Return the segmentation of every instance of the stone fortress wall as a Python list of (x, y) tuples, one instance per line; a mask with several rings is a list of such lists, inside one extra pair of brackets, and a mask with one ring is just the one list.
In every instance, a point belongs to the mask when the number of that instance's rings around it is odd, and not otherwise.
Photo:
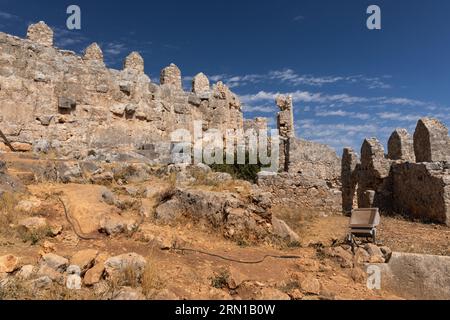
[(398, 129), (393, 132), (388, 143), (388, 155), (385, 154), (382, 144), (375, 138), (366, 139), (362, 145), (360, 161), (354, 151), (349, 148), (344, 149), (342, 161), (342, 194), (343, 210), (347, 215), (356, 205), (360, 208), (378, 207), (385, 212), (401, 213), (417, 219), (450, 225), (450, 139), (447, 128), (439, 120), (428, 118), (419, 119), (413, 138), (405, 129)]
[(243, 116), (239, 99), (221, 81), (211, 86), (207, 77), (200, 72), (193, 80), (191, 92), (185, 92), (182, 87), (181, 71), (173, 63), (161, 71), (160, 85), (154, 84), (144, 72), (144, 59), (135, 51), (125, 59), (122, 71), (109, 69), (104, 64), (102, 51), (96, 43), (89, 46), (81, 57), (72, 52), (53, 48), (53, 31), (43, 22), (29, 26), (26, 40), (0, 32), (0, 124), (2, 130), (18, 151), (53, 147), (67, 157), (84, 157), (92, 150), (105, 149), (122, 150), (138, 150), (147, 157), (158, 157), (158, 147), (168, 147), (160, 141), (168, 141), (170, 133), (179, 128), (192, 130), (194, 120), (202, 120), (206, 129), (237, 129), (243, 127)]
[[(202, 72), (193, 78), (191, 92), (183, 91), (181, 72), (178, 67), (172, 64), (161, 71), (159, 85), (152, 82), (144, 72), (144, 59), (135, 51), (125, 59), (122, 71), (106, 68), (100, 47), (95, 43), (87, 48), (81, 57), (72, 52), (58, 49), (53, 46), (53, 32), (43, 21), (29, 27), (26, 40), (0, 32), (0, 128), (16, 151), (54, 152), (57, 158), (108, 161), (135, 160), (162, 164), (170, 162), (171, 134), (176, 129), (193, 130), (193, 123), (197, 120), (203, 120), (203, 130), (218, 129), (224, 131), (228, 129), (268, 129), (267, 119), (244, 120), (239, 98), (223, 83), (219, 82), (211, 86), (207, 77)], [(277, 126), (281, 135), (280, 156), (280, 174), (266, 176), (262, 174), (258, 185), (275, 195), (274, 202), (295, 207), (312, 208), (324, 213), (340, 213), (341, 202), (340, 187), (340, 159), (330, 147), (295, 138), (293, 102), (291, 97), (279, 96), (275, 102), (280, 109), (277, 119)], [(0, 148), (9, 151), (6, 145), (0, 142)]]

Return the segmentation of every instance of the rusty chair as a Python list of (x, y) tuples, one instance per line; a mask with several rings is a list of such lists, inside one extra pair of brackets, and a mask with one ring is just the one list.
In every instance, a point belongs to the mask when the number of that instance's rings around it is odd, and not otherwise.
[(350, 221), (350, 230), (347, 239), (348, 242), (353, 243), (357, 237), (371, 238), (373, 243), (376, 243), (377, 232), (377, 228), (380, 223), (380, 214), (378, 208), (369, 208), (365, 209), (353, 209)]

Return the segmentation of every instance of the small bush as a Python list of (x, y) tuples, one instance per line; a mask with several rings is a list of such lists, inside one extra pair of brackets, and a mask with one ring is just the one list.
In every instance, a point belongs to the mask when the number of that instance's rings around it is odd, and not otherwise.
[(19, 229), (19, 236), (25, 244), (26, 243), (30, 242), (32, 246), (37, 244), (47, 237), (49, 237), (53, 236), (52, 229), (48, 226), (40, 228), (33, 230), (26, 230), (22, 228)]
[(228, 286), (230, 275), (228, 271), (226, 270), (222, 270), (211, 278), (210, 277), (211, 282), (211, 286), (217, 289), (221, 289), (228, 288)]

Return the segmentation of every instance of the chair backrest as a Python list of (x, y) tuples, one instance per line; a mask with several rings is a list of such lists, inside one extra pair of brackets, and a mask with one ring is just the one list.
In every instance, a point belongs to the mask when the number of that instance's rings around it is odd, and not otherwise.
[(354, 209), (351, 216), (350, 223), (350, 227), (363, 227), (372, 228), (378, 226), (380, 223), (380, 218), (379, 209), (377, 208), (369, 208), (365, 209)]

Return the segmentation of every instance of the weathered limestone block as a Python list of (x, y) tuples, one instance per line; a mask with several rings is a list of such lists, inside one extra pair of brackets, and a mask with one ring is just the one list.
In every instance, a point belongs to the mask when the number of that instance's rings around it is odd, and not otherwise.
[(140, 73), (144, 73), (144, 60), (141, 55), (137, 52), (133, 52), (127, 56), (124, 62), (124, 69), (127, 70), (131, 70), (136, 71)]
[(388, 177), (390, 168), (390, 162), (385, 158), (385, 154), (384, 149), (381, 143), (375, 138), (365, 139), (365, 140), (362, 146), (361, 153), (361, 162), (362, 170), (369, 171), (368, 174), (377, 178), (384, 178)]
[(28, 27), (27, 36), (28, 39), (34, 42), (38, 43), (42, 45), (51, 47), (53, 44), (54, 33), (52, 29), (46, 24), (42, 21), (39, 22)]
[(259, 130), (267, 131), (268, 127), (268, 123), (267, 118), (259, 117), (258, 117), (253, 120), (249, 119), (244, 120), (244, 130), (246, 131), (252, 129), (256, 131), (257, 132), (261, 131)]
[(334, 186), (340, 185), (341, 167), (341, 159), (332, 148), (326, 145), (297, 138), (290, 139), (290, 163), (289, 172), (294, 174), (299, 173), (306, 177), (313, 179), (325, 181)]
[(162, 85), (167, 84), (175, 86), (177, 88), (182, 89), (182, 85), (181, 72), (179, 68), (174, 64), (172, 62), (172, 64), (161, 71), (160, 80), (160, 84)]
[(83, 59), (89, 61), (97, 61), (103, 63), (104, 58), (103, 53), (101, 49), (97, 43), (92, 43), (91, 45), (86, 48), (84, 54)]
[(388, 144), (388, 158), (392, 160), (400, 160), (412, 162), (415, 162), (414, 150), (413, 141), (412, 137), (410, 136), (406, 129), (396, 129), (392, 134), (389, 139)]
[(450, 257), (446, 256), (437, 256), (407, 253), (393, 252), (391, 257), (388, 263), (378, 265), (382, 272), (382, 282), (383, 288), (400, 296), (406, 299), (417, 300), (450, 300)]
[(277, 121), (279, 133), (281, 138), (280, 149), (280, 164), (284, 171), (289, 171), (290, 159), (290, 139), (295, 137), (294, 119), (292, 97), (290, 96), (278, 96), (276, 99), (276, 103), (280, 110), (278, 114)]
[(361, 153), (361, 163), (359, 172), (358, 189), (358, 205), (361, 209), (370, 205), (367, 200), (367, 191), (371, 190), (375, 191), (374, 200), (372, 201), (374, 206), (384, 209), (390, 206), (390, 191), (388, 187), (389, 183), (389, 178), (391, 163), (385, 156), (384, 149), (380, 142), (375, 138), (371, 138), (365, 140), (362, 146)]
[(61, 110), (65, 110), (69, 111), (75, 108), (76, 106), (76, 102), (69, 98), (64, 97), (60, 97), (59, 99), (58, 108)]
[(210, 84), (209, 80), (205, 74), (201, 73), (198, 73), (194, 78), (192, 84), (192, 91), (193, 93), (201, 95), (201, 94), (208, 93), (210, 90)]
[(416, 164), (406, 163), (394, 164), (392, 169), (393, 175), (393, 190), (395, 190), (393, 197), (394, 206), (394, 210), (399, 213), (406, 214), (414, 218), (446, 224), (450, 227), (450, 175), (445, 167), (442, 163), (420, 163)]
[(292, 97), (290, 96), (284, 97), (286, 96), (278, 96), (276, 99), (276, 104), (281, 110), (278, 114), (278, 125), (281, 137), (291, 138), (295, 137), (294, 123), (293, 106)]
[(414, 136), (414, 149), (417, 163), (426, 162), (450, 161), (450, 140), (447, 127), (438, 120), (430, 118), (423, 118), (418, 121)]
[(358, 178), (359, 160), (357, 154), (350, 148), (344, 148), (342, 160), (341, 174), (342, 188), (342, 196), (343, 214), (350, 214), (353, 209), (355, 194), (356, 190), (356, 186), (358, 182)]

